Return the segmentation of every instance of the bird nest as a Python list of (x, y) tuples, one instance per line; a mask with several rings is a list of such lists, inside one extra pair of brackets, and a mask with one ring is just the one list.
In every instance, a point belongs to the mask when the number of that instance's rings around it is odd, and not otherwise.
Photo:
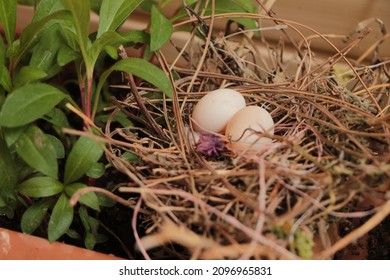
[[(328, 259), (365, 235), (384, 220), (390, 211), (389, 192), (390, 163), (389, 148), (389, 68), (386, 60), (376, 58), (373, 63), (367, 61), (380, 46), (381, 40), (373, 42), (370, 52), (356, 58), (348, 58), (348, 53), (365, 38), (365, 29), (358, 30), (341, 49), (337, 48), (328, 37), (300, 24), (267, 16), (253, 15), (239, 15), (269, 23), (268, 32), (280, 32), (282, 41), (270, 43), (263, 37), (239, 28), (229, 34), (213, 33), (213, 24), (227, 15), (198, 18), (177, 24), (176, 28), (192, 23), (194, 27), (183, 46), (171, 41), (178, 58), (171, 64), (167, 63), (163, 51), (156, 55), (157, 62), (169, 76), (174, 86), (173, 99), (163, 96), (149, 85), (128, 75), (124, 78), (133, 87), (125, 86), (125, 90), (132, 93), (112, 107), (112, 117), (105, 128), (106, 154), (112, 165), (129, 177), (108, 195), (131, 208), (133, 218), (132, 223), (137, 251), (146, 259), (174, 258), (187, 259)], [(210, 90), (227, 87), (238, 91), (245, 97), (247, 104), (260, 106), (270, 112), (275, 122), (275, 133), (269, 146), (256, 152), (238, 152), (232, 149), (227, 138), (222, 135), (215, 135), (222, 144), (216, 153), (206, 154), (192, 138), (191, 111), (200, 98)], [(333, 51), (325, 60), (312, 51), (310, 41), (314, 38), (331, 47)], [(119, 112), (123, 112), (134, 122), (132, 127), (119, 127), (111, 122)], [(291, 42), (291, 33), (300, 35), (300, 41)], [(201, 43), (195, 33), (204, 31), (204, 37)], [(210, 145), (210, 139), (201, 137), (202, 145)]]

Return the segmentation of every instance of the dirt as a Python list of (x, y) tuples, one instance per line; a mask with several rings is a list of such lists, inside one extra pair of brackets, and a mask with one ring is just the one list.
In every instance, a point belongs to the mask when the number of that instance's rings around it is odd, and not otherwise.
[[(142, 257), (135, 250), (134, 244), (135, 244), (131, 226), (131, 211), (127, 208), (120, 206), (116, 206), (110, 209), (103, 210), (100, 215), (102, 221), (117, 238), (114, 238), (112, 234), (102, 229), (102, 233), (106, 234), (110, 239), (106, 242), (95, 246), (95, 251), (115, 255), (126, 259), (130, 259), (134, 258), (138, 259)], [(369, 233), (336, 254), (334, 260), (386, 260), (390, 259), (390, 217), (387, 217), (385, 220)], [(0, 227), (6, 228), (11, 230), (20, 231), (20, 226), (18, 222), (18, 213), (13, 219), (2, 216), (0, 218)], [(353, 230), (353, 223), (348, 223), (344, 222), (339, 224), (339, 230), (341, 236)], [(78, 240), (67, 237), (63, 237), (60, 241), (81, 247), (83, 246), (82, 240)], [(39, 229), (34, 235), (46, 238), (43, 229)], [(125, 252), (122, 245), (126, 246), (131, 255)], [(161, 254), (161, 258), (165, 254), (156, 250), (155, 255)]]
[[(390, 215), (380, 224), (370, 232), (362, 237), (358, 240), (348, 246), (336, 254), (334, 259), (339, 260), (386, 260), (390, 259)], [(355, 229), (362, 221), (354, 221), (356, 222), (345, 223), (340, 223), (339, 227), (341, 236)]]

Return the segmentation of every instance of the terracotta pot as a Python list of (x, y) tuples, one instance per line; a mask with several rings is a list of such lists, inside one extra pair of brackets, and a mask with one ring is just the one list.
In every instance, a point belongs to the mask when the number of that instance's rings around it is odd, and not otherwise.
[(0, 259), (11, 260), (121, 260), (118, 257), (111, 255), (101, 253), (58, 242), (51, 243), (45, 239), (1, 228), (0, 229)]

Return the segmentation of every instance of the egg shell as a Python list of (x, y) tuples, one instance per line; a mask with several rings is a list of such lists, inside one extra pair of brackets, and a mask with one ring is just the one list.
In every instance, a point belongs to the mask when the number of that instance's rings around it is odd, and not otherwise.
[(274, 135), (274, 122), (272, 117), (268, 111), (258, 106), (248, 106), (238, 111), (230, 120), (227, 125), (226, 131), (226, 135), (231, 142), (231, 148), (234, 150), (241, 151), (245, 150), (252, 151), (260, 150), (271, 143), (272, 139), (264, 136), (260, 133), (265, 132), (270, 135)]
[(194, 130), (201, 132), (213, 132), (218, 133), (224, 131), (228, 122), (235, 113), (246, 106), (245, 98), (237, 91), (230, 89), (217, 89), (219, 90), (212, 91), (203, 96), (195, 106), (192, 113), (192, 117)]

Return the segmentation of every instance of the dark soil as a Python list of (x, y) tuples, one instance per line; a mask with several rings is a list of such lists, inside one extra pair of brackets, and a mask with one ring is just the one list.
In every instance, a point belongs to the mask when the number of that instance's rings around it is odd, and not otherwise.
[[(100, 252), (113, 255), (127, 259), (142, 259), (141, 255), (135, 251), (135, 243), (131, 225), (132, 214), (129, 208), (124, 207), (120, 205), (113, 206), (115, 207), (105, 209), (99, 214), (99, 218), (106, 227), (110, 229), (110, 232), (105, 231), (102, 227), (101, 232), (108, 237), (108, 241), (104, 243), (96, 245), (94, 250)], [(390, 259), (390, 217), (387, 217), (382, 223), (366, 235), (336, 254), (334, 260), (344, 260), (349, 259), (359, 260), (363, 259), (370, 260), (386, 260)], [(4, 216), (0, 216), (0, 227), (16, 231), (20, 231), (19, 218), (20, 213), (16, 213), (15, 217), (12, 220)], [(58, 241), (81, 247), (83, 247), (83, 240), (72, 239), (65, 236)], [(352, 223), (341, 223), (340, 233), (345, 233), (354, 229), (347, 226), (352, 226)], [(166, 257), (169, 252), (163, 252), (158, 249), (151, 253), (161, 259)], [(42, 226), (33, 234), (45, 238), (46, 234)], [(127, 247), (128, 253), (123, 249), (123, 245)], [(116, 236), (116, 239), (112, 234), (113, 232)], [(173, 255), (171, 258), (175, 258)]]
[[(390, 260), (390, 215), (380, 224), (370, 232), (359, 239), (342, 250), (337, 253), (334, 259), (343, 260)], [(355, 226), (353, 222), (348, 223), (340, 223), (340, 230), (341, 236), (355, 229)]]

